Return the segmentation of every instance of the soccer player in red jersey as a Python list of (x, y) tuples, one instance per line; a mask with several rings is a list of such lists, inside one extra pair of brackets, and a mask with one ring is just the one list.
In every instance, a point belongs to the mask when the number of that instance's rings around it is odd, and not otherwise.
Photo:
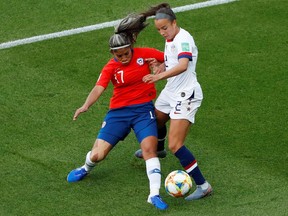
[(110, 101), (110, 109), (106, 115), (96, 140), (91, 150), (87, 153), (84, 165), (71, 171), (67, 177), (67, 182), (76, 182), (82, 180), (95, 167), (97, 163), (103, 160), (118, 142), (125, 139), (132, 128), (140, 144), (146, 164), (146, 171), (149, 181), (150, 192), (147, 201), (153, 205), (158, 209), (163, 210), (169, 208), (159, 195), (161, 180), (161, 171), (159, 158), (157, 156), (157, 125), (155, 115), (155, 108), (152, 101), (156, 96), (156, 90), (154, 84), (144, 83), (142, 79), (146, 75), (151, 73), (149, 64), (146, 60), (150, 58), (156, 59), (160, 62), (164, 62), (164, 56), (161, 51), (151, 48), (133, 48), (135, 42), (138, 34), (146, 26), (145, 22), (146, 18), (140, 15), (130, 15), (123, 19), (115, 29), (115, 34), (110, 38), (109, 43), (111, 53), (113, 57), (103, 68), (96, 84), (88, 96), (85, 102), (75, 113), (73, 118), (75, 121), (80, 114), (87, 111), (98, 99), (111, 81), (114, 87), (113, 95)]

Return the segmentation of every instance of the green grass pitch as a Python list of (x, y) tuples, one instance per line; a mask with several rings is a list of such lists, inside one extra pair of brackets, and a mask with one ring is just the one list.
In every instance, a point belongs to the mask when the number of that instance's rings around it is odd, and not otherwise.
[[(136, 159), (133, 155), (138, 146), (134, 134), (130, 134), (124, 142), (119, 143), (107, 158), (96, 167), (90, 175), (81, 182), (68, 185), (66, 178), (69, 171), (83, 164), (87, 151), (91, 148), (108, 106), (112, 91), (110, 86), (98, 102), (86, 113), (81, 115), (76, 122), (72, 121), (73, 113), (83, 102), (96, 81), (101, 69), (111, 56), (108, 49), (108, 40), (114, 29), (110, 28), (0, 50), (0, 215), (92, 215), (100, 216), (127, 215), (151, 216), (149, 215), (206, 216), (225, 215), (230, 216), (273, 215), (278, 216), (287, 215), (288, 187), (287, 106), (287, 59), (288, 47), (287, 12), (288, 2), (284, 0), (241, 0), (231, 3), (177, 13), (178, 24), (193, 35), (199, 50), (197, 73), (204, 92), (204, 101), (196, 116), (196, 123), (192, 127), (185, 144), (194, 152), (202, 171), (214, 188), (214, 194), (207, 198), (193, 202), (187, 202), (183, 199), (170, 197), (161, 187), (161, 194), (170, 207), (167, 211), (159, 211), (146, 202), (148, 194), (148, 183), (144, 161)], [(132, 12), (139, 12), (160, 1), (118, 1), (114, 0), (102, 1), (90, 1), (49, 0), (43, 1), (28, 0), (24, 1), (0, 1), (0, 43), (120, 19)], [(136, 46), (148, 46), (163, 50), (164, 41), (154, 27), (151, 19), (150, 24), (139, 36)], [(161, 159), (162, 173), (162, 187), (166, 175), (173, 170), (181, 168), (174, 156), (170, 152), (166, 159)], [(170, 0), (171, 7), (177, 7), (202, 1), (185, 0), (181, 1)], [(163, 88), (165, 80), (156, 84), (159, 91)]]

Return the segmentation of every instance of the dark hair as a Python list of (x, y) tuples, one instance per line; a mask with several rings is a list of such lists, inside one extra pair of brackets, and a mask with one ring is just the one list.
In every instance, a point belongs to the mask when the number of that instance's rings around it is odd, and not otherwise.
[(127, 16), (122, 20), (120, 22), (116, 27), (115, 25), (115, 31), (114, 35), (112, 35), (109, 41), (109, 45), (111, 50), (113, 50), (126, 47), (133, 45), (136, 41), (138, 35), (148, 24), (144, 22), (146, 21), (146, 17), (141, 14), (130, 14)]
[(176, 17), (173, 11), (168, 3), (161, 3), (161, 4), (154, 6), (150, 7), (150, 9), (142, 13), (138, 14), (130, 14), (120, 21), (120, 23), (116, 26), (115, 27), (115, 34), (110, 37), (109, 44), (111, 50), (114, 50), (126, 47), (131, 46), (135, 43), (138, 35), (148, 24), (144, 22), (146, 22), (147, 17), (154, 16), (155, 16), (155, 19), (168, 19), (171, 21), (176, 20)]
[(120, 33), (122, 34), (115, 34), (111, 36), (109, 40), (109, 44), (110, 50), (114, 50), (130, 46), (132, 45), (131, 39), (130, 41), (129, 37), (124, 33)]
[(156, 21), (158, 19), (169, 19), (171, 21), (176, 20), (176, 16), (175, 14), (168, 3), (162, 3), (160, 4), (155, 6), (149, 7), (151, 8), (144, 12), (143, 11), (142, 15), (147, 18), (147, 17), (154, 16), (155, 16)]

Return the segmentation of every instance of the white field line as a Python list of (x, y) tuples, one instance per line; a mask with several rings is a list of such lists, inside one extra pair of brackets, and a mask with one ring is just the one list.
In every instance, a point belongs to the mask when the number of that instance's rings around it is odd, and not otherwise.
[[(35, 36), (27, 38), (11, 41), (3, 43), (0, 44), (0, 49), (5, 49), (21, 45), (28, 44), (32, 43), (46, 40), (56, 38), (72, 35), (78, 34), (82, 33), (101, 29), (109, 27), (113, 27), (119, 23), (121, 19), (113, 21), (82, 27), (63, 31), (43, 35)], [(173, 8), (174, 13), (180, 12), (207, 7), (217, 5), (233, 2), (238, 0), (212, 0), (208, 1), (179, 7)]]

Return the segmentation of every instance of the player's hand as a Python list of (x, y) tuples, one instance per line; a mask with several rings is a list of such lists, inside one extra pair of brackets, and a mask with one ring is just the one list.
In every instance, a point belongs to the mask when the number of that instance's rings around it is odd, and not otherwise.
[(153, 68), (153, 73), (156, 74), (157, 74), (161, 73), (165, 71), (163, 68), (164, 68), (164, 64), (161, 64), (161, 65), (153, 67), (152, 70)]
[(146, 58), (145, 61), (148, 62), (149, 66), (154, 67), (154, 66), (158, 66), (159, 64), (159, 62), (154, 58)]
[(164, 71), (164, 64), (159, 62), (154, 58), (146, 58), (145, 61), (148, 62), (149, 65), (152, 69), (154, 74), (158, 74)]
[(87, 111), (88, 109), (88, 108), (83, 106), (79, 108), (78, 108), (75, 113), (73, 117), (73, 120), (76, 120), (78, 116), (82, 113)]
[(148, 83), (153, 83), (161, 79), (161, 74), (150, 74), (146, 75), (142, 78), (143, 82)]

